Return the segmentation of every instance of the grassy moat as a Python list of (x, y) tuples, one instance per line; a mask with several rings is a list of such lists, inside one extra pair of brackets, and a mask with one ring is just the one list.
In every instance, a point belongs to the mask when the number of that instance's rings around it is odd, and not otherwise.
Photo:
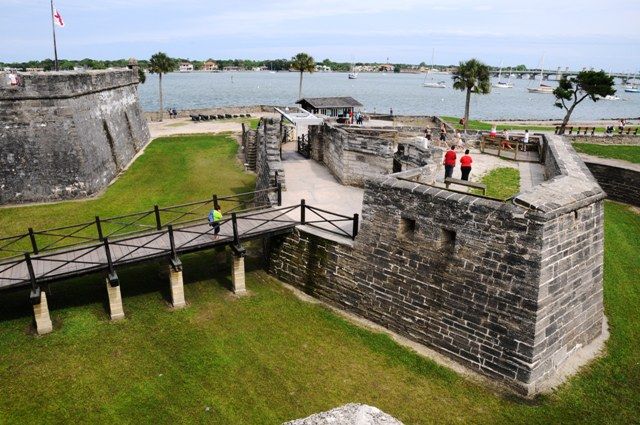
[[(493, 424), (606, 423), (635, 423), (640, 409), (640, 319), (637, 312), (640, 301), (638, 240), (640, 236), (640, 215), (627, 206), (606, 201), (604, 297), (611, 335), (604, 354), (551, 394), (527, 401), (497, 392), (461, 376), (396, 344), (389, 337), (355, 326), (320, 305), (303, 302), (261, 269), (259, 259), (249, 261), (247, 283), (250, 295), (239, 299), (231, 294), (227, 255), (210, 251), (183, 256), (187, 309), (172, 312), (168, 306), (168, 278), (164, 261), (119, 269), (126, 321), (110, 323), (105, 308), (106, 297), (102, 275), (88, 276), (53, 285), (50, 306), (55, 332), (41, 338), (30, 335), (31, 315), (26, 292), (0, 294), (0, 423), (178, 423), (275, 424), (352, 402), (372, 404), (408, 424), (455, 423)], [(235, 161), (236, 143), (227, 136), (197, 136), (156, 139), (144, 154), (99, 200), (0, 210), (0, 228), (18, 232), (34, 222), (62, 224), (126, 210), (135, 212), (155, 203), (170, 204), (206, 198), (219, 188), (220, 194), (242, 191), (252, 186), (253, 180)]]

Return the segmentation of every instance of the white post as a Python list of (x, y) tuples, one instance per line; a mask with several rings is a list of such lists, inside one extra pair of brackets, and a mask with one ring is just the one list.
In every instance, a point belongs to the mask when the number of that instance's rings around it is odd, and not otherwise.
[(181, 267), (175, 267), (170, 264), (169, 269), (170, 285), (172, 306), (176, 309), (184, 308), (186, 305), (184, 294), (183, 276)]
[(115, 286), (111, 285), (108, 277), (106, 280), (106, 285), (109, 301), (110, 317), (112, 321), (116, 321), (124, 319), (125, 315), (123, 309), (121, 293), (119, 285)]
[(49, 333), (53, 330), (49, 312), (46, 293), (45, 291), (41, 291), (40, 296), (40, 304), (34, 304), (33, 307), (36, 331), (39, 335), (41, 335)]
[(233, 292), (238, 295), (242, 295), (246, 294), (245, 279), (245, 275), (244, 256), (238, 255), (232, 255), (233, 260), (232, 267), (232, 278)]

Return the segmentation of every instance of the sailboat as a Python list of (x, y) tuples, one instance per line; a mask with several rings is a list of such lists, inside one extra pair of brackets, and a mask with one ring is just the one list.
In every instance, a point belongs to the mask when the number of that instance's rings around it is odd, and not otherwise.
[(513, 84), (510, 82), (511, 76), (510, 74), (506, 82), (502, 82), (501, 77), (502, 65), (502, 61), (501, 63), (498, 75), (498, 82), (492, 85), (497, 88), (513, 88)]
[(436, 82), (433, 78), (433, 77), (428, 81), (427, 81), (429, 74), (430, 70), (433, 68), (434, 64), (434, 59), (435, 49), (433, 49), (432, 52), (431, 69), (428, 69), (425, 75), (425, 79), (423, 83), (423, 87), (434, 88), (446, 88), (446, 84), (445, 81), (440, 81)]
[(351, 69), (348, 75), (348, 79), (357, 79), (358, 75), (358, 74), (355, 70), (355, 65), (352, 61), (351, 68)]
[(527, 88), (527, 89), (530, 93), (551, 94), (553, 93), (554, 88), (551, 86), (544, 84), (543, 83), (543, 67), (544, 55), (541, 60), (540, 79), (540, 83), (538, 87), (531, 88)]

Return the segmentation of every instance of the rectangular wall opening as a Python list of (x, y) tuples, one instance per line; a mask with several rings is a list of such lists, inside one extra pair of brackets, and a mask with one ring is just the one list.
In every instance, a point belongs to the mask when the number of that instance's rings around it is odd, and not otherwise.
[(454, 251), (455, 247), (456, 239), (456, 232), (452, 230), (442, 228), (440, 236), (440, 248), (447, 251)]
[(417, 227), (416, 224), (416, 220), (411, 218), (405, 217), (401, 217), (399, 232), (399, 236), (402, 238), (412, 238), (415, 233)]

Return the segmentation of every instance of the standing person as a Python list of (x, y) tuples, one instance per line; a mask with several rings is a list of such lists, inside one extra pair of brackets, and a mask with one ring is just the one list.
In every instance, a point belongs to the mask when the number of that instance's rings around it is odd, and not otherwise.
[(493, 124), (490, 131), (489, 136), (492, 137), (496, 137), (497, 135), (497, 126), (494, 124)]
[(220, 222), (222, 218), (221, 207), (218, 205), (211, 210), (208, 216), (209, 226), (214, 228), (214, 240), (218, 239), (218, 235), (220, 231)]
[(456, 147), (461, 148), (461, 150), (464, 150), (465, 145), (459, 132), (458, 133), (457, 129), (454, 135), (454, 140)]
[(390, 108), (390, 116), (393, 116), (393, 110), (394, 109)]
[(510, 135), (508, 130), (504, 128), (502, 136), (503, 140), (501, 144), (502, 148), (504, 149), (513, 150), (513, 148), (510, 143)]
[(469, 175), (471, 171), (471, 165), (473, 161), (470, 155), (469, 154), (469, 149), (466, 149), (463, 156), (460, 159), (461, 171), (461, 175), (462, 175), (461, 179), (467, 181), (469, 180)]
[(440, 129), (440, 141), (446, 141), (446, 136), (447, 132), (446, 129), (446, 125), (443, 123), (442, 122)]
[(455, 145), (452, 145), (450, 149), (445, 154), (443, 163), (445, 168), (445, 179), (448, 177), (452, 177), (454, 168), (456, 164), (456, 159), (457, 157), (455, 151)]
[(522, 151), (525, 152), (527, 151), (527, 146), (529, 142), (529, 134), (528, 129), (525, 129), (525, 131), (523, 141)]

